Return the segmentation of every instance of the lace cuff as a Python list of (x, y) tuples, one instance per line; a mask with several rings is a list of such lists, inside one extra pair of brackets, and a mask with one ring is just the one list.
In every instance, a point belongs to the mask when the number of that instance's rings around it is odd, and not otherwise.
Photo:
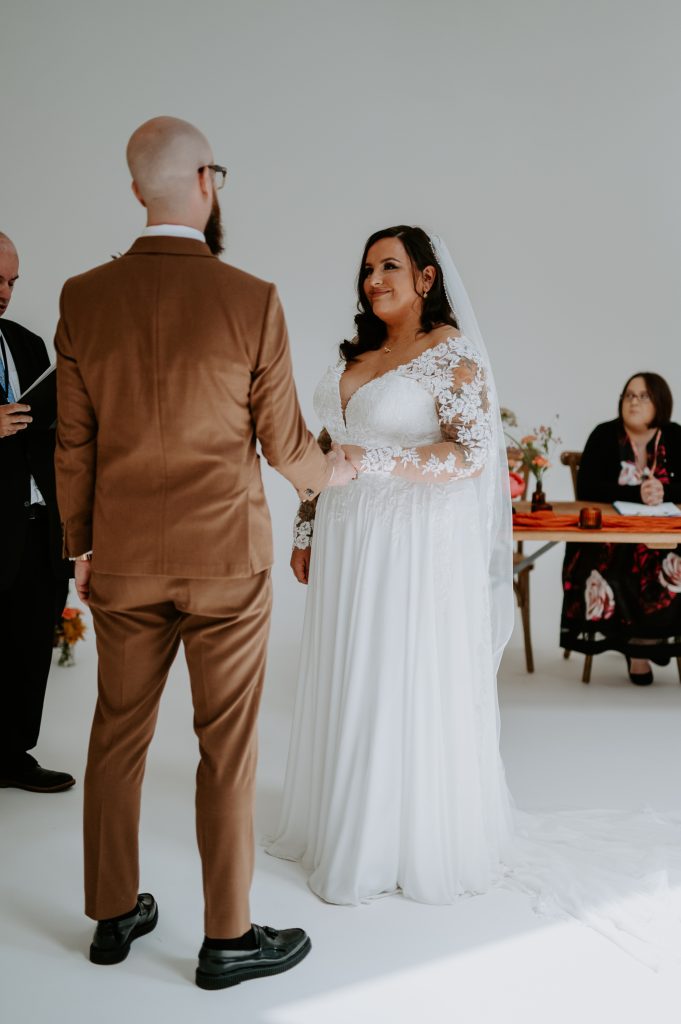
[(304, 520), (299, 513), (295, 516), (293, 535), (293, 547), (300, 549), (306, 549), (311, 546), (311, 542), (313, 526), (313, 520)]

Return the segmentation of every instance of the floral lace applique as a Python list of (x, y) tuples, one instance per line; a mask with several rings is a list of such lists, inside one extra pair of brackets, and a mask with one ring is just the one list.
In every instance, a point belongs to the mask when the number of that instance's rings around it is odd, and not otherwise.
[(392, 473), (396, 465), (395, 457), (402, 455), (403, 449), (391, 447), (381, 447), (377, 448), (366, 449), (360, 463), (360, 471), (364, 473)]

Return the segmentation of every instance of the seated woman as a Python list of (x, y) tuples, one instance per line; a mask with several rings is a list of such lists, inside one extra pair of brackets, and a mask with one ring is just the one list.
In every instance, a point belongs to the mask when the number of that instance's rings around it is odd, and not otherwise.
[[(561, 623), (561, 647), (591, 655), (609, 649), (621, 651), (627, 658), (631, 682), (644, 686), (654, 681), (650, 661), (662, 666), (681, 653), (681, 546), (674, 551), (656, 550), (641, 544), (608, 544), (568, 544), (563, 567), (564, 596)], [(653, 505), (666, 501), (681, 503), (681, 427), (671, 421), (672, 397), (668, 383), (656, 373), (637, 373), (626, 382), (619, 401), (618, 418), (597, 426), (586, 442), (577, 478), (577, 499), (598, 502), (630, 501)]]

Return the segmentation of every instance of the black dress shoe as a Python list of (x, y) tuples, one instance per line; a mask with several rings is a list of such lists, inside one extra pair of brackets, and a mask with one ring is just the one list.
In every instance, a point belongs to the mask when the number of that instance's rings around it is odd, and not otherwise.
[(204, 942), (199, 953), (199, 961), (196, 973), (196, 984), (203, 989), (216, 990), (236, 985), (243, 981), (285, 972), (302, 961), (311, 949), (310, 940), (304, 930), (297, 928), (280, 930), (252, 925), (257, 948), (240, 950), (228, 949), (223, 950), (207, 948)]
[(32, 792), (49, 793), (64, 791), (72, 787), (75, 783), (75, 779), (68, 773), (52, 771), (42, 768), (31, 755), (26, 755), (23, 760), (0, 771), (0, 788), (17, 788)]
[(636, 685), (643, 686), (653, 684), (653, 674), (652, 669), (644, 673), (631, 673), (631, 658), (627, 655), (627, 662), (630, 681)]
[(132, 941), (154, 930), (158, 920), (158, 908), (154, 897), (148, 893), (138, 893), (136, 912), (122, 919), (102, 921), (98, 922), (90, 949), (90, 961), (97, 964), (108, 965), (122, 962), (128, 955)]

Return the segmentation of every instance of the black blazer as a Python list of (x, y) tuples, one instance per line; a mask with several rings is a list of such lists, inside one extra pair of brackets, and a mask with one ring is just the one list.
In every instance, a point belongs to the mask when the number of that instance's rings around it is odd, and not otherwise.
[[(55, 430), (40, 430), (31, 426), (14, 436), (0, 439), (0, 590), (11, 586), (18, 572), (27, 522), (26, 504), (30, 502), (30, 476), (34, 477), (47, 506), (50, 532), (50, 559), (55, 577), (65, 579), (72, 575), (72, 564), (62, 558), (61, 528), (56, 499), (54, 464)], [(13, 357), (22, 390), (26, 389), (49, 365), (50, 360), (43, 340), (17, 323), (2, 318), (0, 328)]]
[[(637, 487), (619, 485), (618, 480), (621, 468), (620, 444), (621, 440), (621, 430), (618, 419), (597, 425), (587, 440), (581, 459), (577, 477), (577, 500), (608, 502), (623, 500), (640, 502), (640, 491)], [(681, 504), (681, 425), (671, 422), (661, 428), (660, 444), (665, 446), (665, 464), (670, 482), (664, 486), (664, 500)]]

